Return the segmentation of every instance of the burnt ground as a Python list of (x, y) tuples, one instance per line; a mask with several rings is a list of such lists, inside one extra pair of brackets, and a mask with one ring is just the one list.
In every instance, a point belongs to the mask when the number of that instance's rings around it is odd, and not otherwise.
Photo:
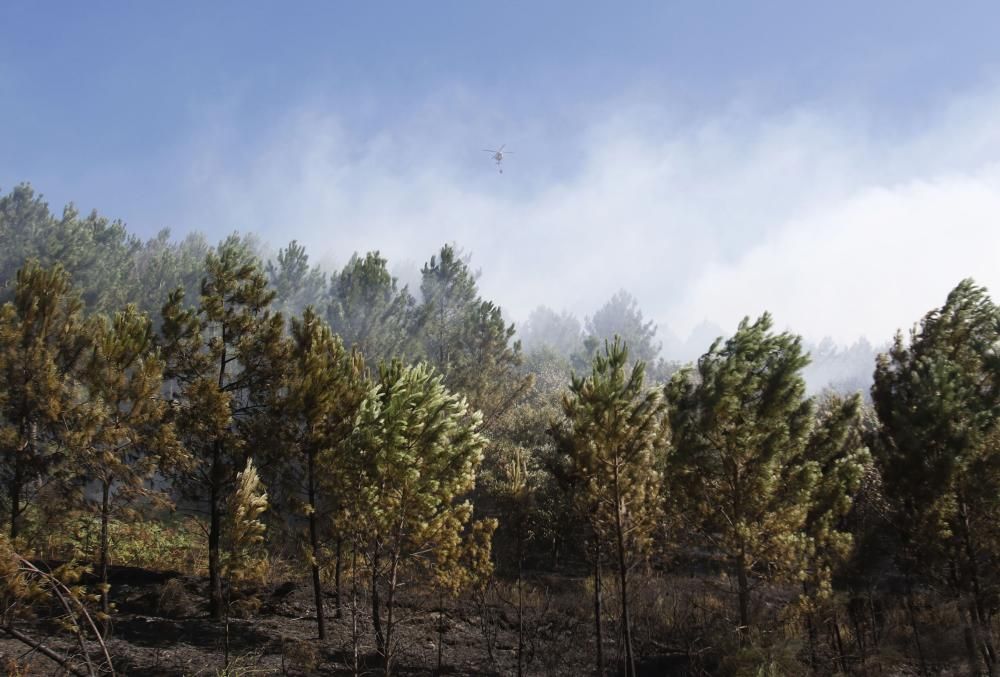
[[(208, 619), (205, 578), (119, 566), (111, 571), (112, 599), (116, 608), (107, 645), (118, 675), (160, 677), (241, 677), (251, 675), (354, 675), (353, 615), (346, 604), (340, 619), (334, 617), (336, 605), (331, 589), (326, 598), (328, 639), (318, 641), (310, 582), (304, 579), (280, 580), (233, 597), (228, 631), (230, 669), (224, 672), (226, 625)], [(517, 675), (517, 637), (516, 589), (510, 581), (493, 585), (487, 598), (468, 595), (456, 600), (401, 590), (396, 608), (399, 638), (394, 675)], [(718, 580), (693, 572), (649, 579), (636, 592), (632, 609), (639, 677), (687, 677), (721, 673), (718, 656), (736, 652), (737, 646), (719, 644), (732, 634), (731, 595), (719, 590)], [(524, 596), (523, 674), (558, 677), (594, 674), (592, 590), (584, 572), (530, 575)], [(860, 672), (896, 677), (915, 674), (907, 616), (897, 609), (888, 609), (880, 626), (883, 645)], [(963, 659), (960, 631), (948, 621), (950, 611), (930, 602), (920, 612), (933, 674), (957, 675)], [(0, 632), (0, 675), (67, 675), (65, 669)], [(379, 675), (368, 598), (360, 591), (357, 606), (359, 675)], [(74, 638), (52, 624), (19, 620), (16, 629), (68, 657), (79, 653)], [(781, 674), (806, 674), (802, 634), (791, 626), (787, 639), (773, 641), (768, 649), (782, 665)], [(619, 674), (613, 666), (620, 665), (613, 589), (605, 593), (604, 657), (610, 675)], [(787, 607), (791, 591), (775, 589), (760, 592), (756, 613), (759, 617)], [(816, 646), (823, 674), (838, 672), (832, 633)], [(846, 622), (840, 623), (848, 656), (859, 667)], [(12, 672), (10, 658), (25, 666)], [(91, 655), (98, 656), (96, 644), (90, 643)], [(344, 596), (351, 595), (348, 578)], [(439, 637), (441, 666), (438, 672)]]
[[(351, 614), (349, 576), (345, 576), (345, 605), (338, 619), (332, 585), (326, 590), (327, 640), (318, 641), (310, 582), (286, 566), (276, 567), (268, 585), (234, 591), (228, 630), (230, 669), (225, 672), (226, 625), (207, 618), (206, 578), (130, 567), (111, 567), (111, 597), (116, 609), (107, 643), (117, 674), (156, 677), (275, 675), (354, 675), (355, 656), (352, 628), (356, 617), (358, 674), (379, 675), (368, 598), (360, 585), (355, 614)], [(961, 674), (966, 654), (958, 611), (930, 593), (915, 596), (911, 610), (894, 604), (891, 589), (881, 598), (876, 590), (841, 607), (840, 621), (822, 623), (814, 650), (806, 644), (801, 619), (782, 617), (797, 592), (785, 585), (758, 588), (752, 611), (768, 634), (761, 658), (777, 661), (781, 674), (805, 674), (810, 660), (816, 660), (822, 674), (840, 673), (842, 663), (850, 661), (853, 674), (877, 674), (892, 677), (917, 674), (911, 623), (917, 610), (928, 667), (933, 675)], [(734, 632), (735, 589), (714, 571), (682, 562), (670, 572), (649, 572), (635, 579), (631, 610), (639, 676), (686, 677), (735, 672), (721, 664), (739, 650)], [(427, 587), (400, 588), (396, 610), (398, 641), (394, 673), (400, 675), (517, 675), (517, 593), (513, 582), (498, 580), (485, 597), (468, 594), (457, 600), (419, 592)], [(559, 573), (527, 572), (524, 593), (523, 674), (557, 677), (594, 674), (593, 588), (585, 567)], [(67, 675), (63, 668), (0, 631), (0, 675)], [(75, 639), (50, 622), (21, 620), (14, 628), (66, 657), (79, 654)], [(609, 585), (604, 592), (604, 656), (609, 675), (620, 662), (615, 589)], [(848, 613), (856, 602), (868, 602), (858, 619)], [(26, 667), (12, 672), (10, 659)], [(90, 643), (91, 655), (98, 656), (96, 643)], [(40, 608), (39, 618), (53, 612)], [(94, 591), (94, 580), (83, 580)]]
[[(229, 622), (230, 672), (223, 672), (226, 625), (209, 620), (204, 599), (205, 580), (173, 573), (121, 567), (112, 569), (112, 599), (117, 609), (107, 644), (118, 674), (155, 677), (209, 675), (353, 675), (352, 613), (345, 608), (341, 619), (334, 618), (334, 596), (327, 594), (328, 638), (319, 643), (310, 587), (306, 581), (281, 581), (232, 602), (233, 616)], [(443, 639), (441, 650), (441, 674), (456, 675), (516, 674), (516, 611), (500, 597), (485, 605), (470, 599), (446, 602), (438, 614), (440, 599), (409, 596), (404, 592), (397, 607), (399, 646), (394, 673), (402, 675), (436, 674), (439, 634)], [(525, 674), (564, 675), (588, 674), (591, 670), (590, 626), (585, 610), (581, 619), (572, 618), (580, 610), (566, 605), (561, 598), (571, 594), (578, 599), (581, 581), (567, 581), (563, 592), (546, 593), (546, 612), (526, 621)], [(35, 652), (25, 656), (27, 646), (0, 635), (0, 664), (12, 657), (29, 666), (27, 674), (66, 674), (59, 666)], [(362, 674), (378, 674), (367, 598), (358, 598), (359, 660)], [(71, 637), (39, 623), (19, 622), (17, 628), (66, 656), (79, 650)]]

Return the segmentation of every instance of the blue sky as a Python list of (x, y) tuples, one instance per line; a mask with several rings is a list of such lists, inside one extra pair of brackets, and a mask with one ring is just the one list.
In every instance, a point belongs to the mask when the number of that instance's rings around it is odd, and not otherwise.
[[(446, 240), (464, 246), (484, 273), (480, 285), (518, 319), (540, 301), (585, 315), (622, 286), (636, 294), (648, 315), (683, 335), (704, 318), (728, 326), (767, 307), (785, 324), (815, 338), (829, 334), (845, 342), (863, 333), (878, 342), (931, 307), (964, 275), (999, 284), (1000, 146), (1000, 7), (994, 3), (848, 2), (665, 3), (467, 2), (5, 3), (0, 37), (0, 190), (28, 180), (58, 208), (67, 201), (122, 219), (143, 236), (169, 226), (177, 236), (196, 228), (218, 237), (235, 229), (256, 231), (276, 247), (297, 236), (321, 259), (340, 264), (356, 249), (380, 249), (410, 271)], [(479, 149), (506, 142), (515, 151), (502, 178)], [(875, 242), (891, 253), (872, 254)]]

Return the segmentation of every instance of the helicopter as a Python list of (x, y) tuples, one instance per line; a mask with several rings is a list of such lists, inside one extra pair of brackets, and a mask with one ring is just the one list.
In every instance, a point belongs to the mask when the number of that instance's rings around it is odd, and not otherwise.
[(505, 154), (513, 153), (510, 151), (504, 151), (506, 144), (502, 144), (498, 149), (483, 149), (483, 151), (493, 154), (493, 159), (496, 163), (498, 167), (499, 173), (503, 174), (502, 164)]

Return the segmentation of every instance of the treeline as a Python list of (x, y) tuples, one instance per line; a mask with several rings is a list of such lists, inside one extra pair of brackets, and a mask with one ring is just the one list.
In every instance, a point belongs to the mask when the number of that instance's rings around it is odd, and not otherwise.
[[(88, 516), (98, 535), (78, 558), (95, 566), (97, 617), (106, 633), (114, 613), (107, 584), (115, 524), (141, 519), (169, 521), (172, 508), (194, 515), (205, 531), (208, 614), (222, 622), (240, 601), (239, 589), (278, 557), (297, 564), (312, 586), (318, 639), (327, 637), (331, 618), (349, 617), (355, 674), (364, 670), (360, 633), (369, 632), (382, 670), (390, 675), (401, 652), (399, 599), (416, 591), (478, 605), (485, 652), (492, 661), (489, 604), (508, 604), (516, 614), (516, 672), (537, 671), (529, 650), (532, 598), (549, 574), (585, 580), (588, 601), (569, 612), (590, 622), (588, 645), (561, 646), (562, 652), (588, 652), (596, 673), (639, 674), (652, 656), (681, 655), (690, 674), (886, 674), (909, 667), (928, 675), (963, 663), (970, 674), (995, 674), (1000, 542), (1000, 310), (981, 288), (966, 280), (874, 364), (870, 406), (857, 394), (808, 397), (803, 374), (810, 360), (798, 336), (774, 330), (770, 315), (742, 322), (731, 337), (716, 340), (694, 364), (681, 367), (659, 361), (654, 328), (627, 295), (619, 295), (589, 319), (584, 331), (568, 316), (538, 310), (529, 322), (538, 339), (525, 354), (498, 306), (480, 296), (474, 273), (456, 249), (446, 245), (423, 266), (418, 294), (398, 284), (378, 252), (356, 257), (327, 277), (294, 242), (265, 264), (251, 239), (232, 236), (213, 248), (200, 238), (138, 242), (118, 223), (68, 210), (56, 219), (27, 185), (0, 199), (0, 266), (6, 302), (0, 310), (0, 473), (7, 522), (4, 551), (45, 558), (80, 516)], [(14, 573), (5, 575), (5, 630), (30, 607)]]

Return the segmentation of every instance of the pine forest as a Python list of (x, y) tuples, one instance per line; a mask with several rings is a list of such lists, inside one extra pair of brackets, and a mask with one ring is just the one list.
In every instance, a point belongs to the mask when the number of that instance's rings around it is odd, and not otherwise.
[(480, 291), (474, 260), (455, 242), (428, 252), (408, 284), (379, 251), (346, 252), (342, 268), (323, 269), (296, 240), (273, 253), (254, 235), (236, 233), (215, 244), (196, 232), (178, 240), (166, 231), (144, 242), (120, 222), (68, 206), (57, 214), (31, 185), (21, 183), (0, 196), (0, 646), (6, 674), (139, 675), (652, 675), (706, 677), (1000, 675), (1000, 306), (971, 278), (939, 290), (940, 303), (863, 356), (854, 378), (819, 386), (807, 379), (821, 353), (769, 313), (749, 317), (703, 345), (692, 362), (664, 360), (653, 324), (624, 290), (583, 320), (540, 306), (521, 327)]

